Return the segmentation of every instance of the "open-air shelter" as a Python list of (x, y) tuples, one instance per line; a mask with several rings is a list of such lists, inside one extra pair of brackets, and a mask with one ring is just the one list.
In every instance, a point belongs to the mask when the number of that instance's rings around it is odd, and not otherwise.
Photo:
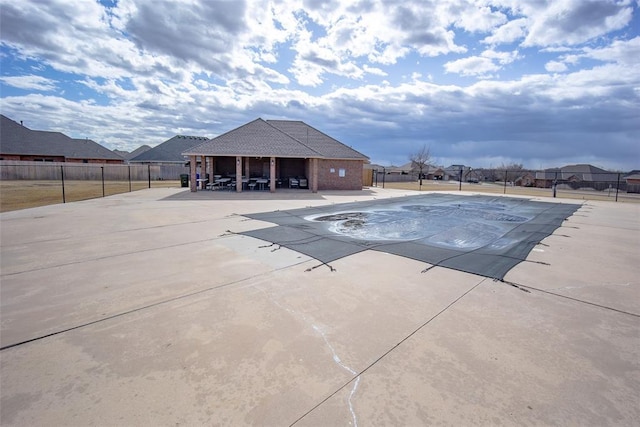
[(363, 189), (363, 163), (368, 161), (368, 157), (301, 121), (277, 120), (264, 120), (260, 118), (189, 149), (183, 153), (190, 161), (190, 187), (193, 192), (197, 191), (198, 162), (202, 178), (218, 176), (235, 178), (235, 190), (239, 192), (243, 191), (243, 179), (245, 184), (251, 179), (266, 180), (268, 191), (275, 192), (277, 187), (288, 187), (292, 181), (301, 187), (306, 182), (309, 189), (313, 192), (320, 190), (346, 190)]

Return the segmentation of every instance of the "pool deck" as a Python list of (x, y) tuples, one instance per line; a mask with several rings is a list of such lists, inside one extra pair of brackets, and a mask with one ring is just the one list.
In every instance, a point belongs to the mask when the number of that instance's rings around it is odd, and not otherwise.
[[(361, 192), (197, 193), (181, 189), (150, 189), (100, 199), (0, 213), (0, 425), (278, 425), (320, 426), (337, 425), (638, 425), (640, 409), (640, 204), (589, 201), (506, 275), (506, 283), (440, 267), (423, 272), (428, 264), (384, 253), (368, 251), (337, 260), (330, 267), (304, 255), (237, 233), (273, 225), (246, 218), (244, 214), (418, 194), (411, 191), (369, 189)], [(576, 200), (535, 199), (571, 203)]]

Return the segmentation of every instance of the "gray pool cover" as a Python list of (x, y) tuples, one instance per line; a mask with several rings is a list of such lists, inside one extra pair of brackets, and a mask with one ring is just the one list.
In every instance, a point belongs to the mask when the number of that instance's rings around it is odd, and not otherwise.
[(580, 205), (540, 202), (515, 198), (484, 196), (467, 196), (443, 194), (430, 194), (319, 207), (245, 215), (250, 218), (275, 223), (279, 226), (240, 233), (286, 247), (327, 263), (366, 250), (374, 250), (402, 256), (440, 266), (502, 280), (508, 271), (526, 258), (533, 247), (550, 234), (578, 209)]

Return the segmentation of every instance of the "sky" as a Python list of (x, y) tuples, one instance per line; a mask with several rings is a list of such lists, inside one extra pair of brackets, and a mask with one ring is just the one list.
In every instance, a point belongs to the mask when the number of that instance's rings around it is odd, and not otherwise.
[(608, 170), (640, 170), (640, 0), (172, 0), (0, 0), (0, 110), (4, 115), (32, 129), (60, 131), (74, 138), (89, 138), (109, 148), (130, 151), (144, 144), (156, 146), (177, 134), (214, 137), (258, 118), (301, 120), (368, 156), (372, 164), (402, 165), (426, 146), (435, 165), (462, 164), (477, 168), (516, 164), (538, 169), (585, 162)]

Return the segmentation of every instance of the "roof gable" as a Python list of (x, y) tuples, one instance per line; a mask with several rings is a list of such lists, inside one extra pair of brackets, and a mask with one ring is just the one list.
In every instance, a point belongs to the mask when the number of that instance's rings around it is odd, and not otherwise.
[(327, 158), (344, 159), (351, 159), (366, 160), (368, 157), (331, 137), (301, 121), (277, 120), (267, 120), (267, 123), (277, 128)]
[(235, 156), (287, 157), (294, 158), (322, 158), (367, 160), (367, 157), (301, 121), (271, 120), (266, 121), (259, 118), (255, 120), (192, 148), (183, 154), (188, 155)]
[(185, 151), (185, 155), (239, 156), (255, 156), (268, 157), (272, 156), (283, 157), (302, 157), (307, 158), (322, 157), (322, 155), (306, 146), (294, 138), (259, 118), (190, 149)]

